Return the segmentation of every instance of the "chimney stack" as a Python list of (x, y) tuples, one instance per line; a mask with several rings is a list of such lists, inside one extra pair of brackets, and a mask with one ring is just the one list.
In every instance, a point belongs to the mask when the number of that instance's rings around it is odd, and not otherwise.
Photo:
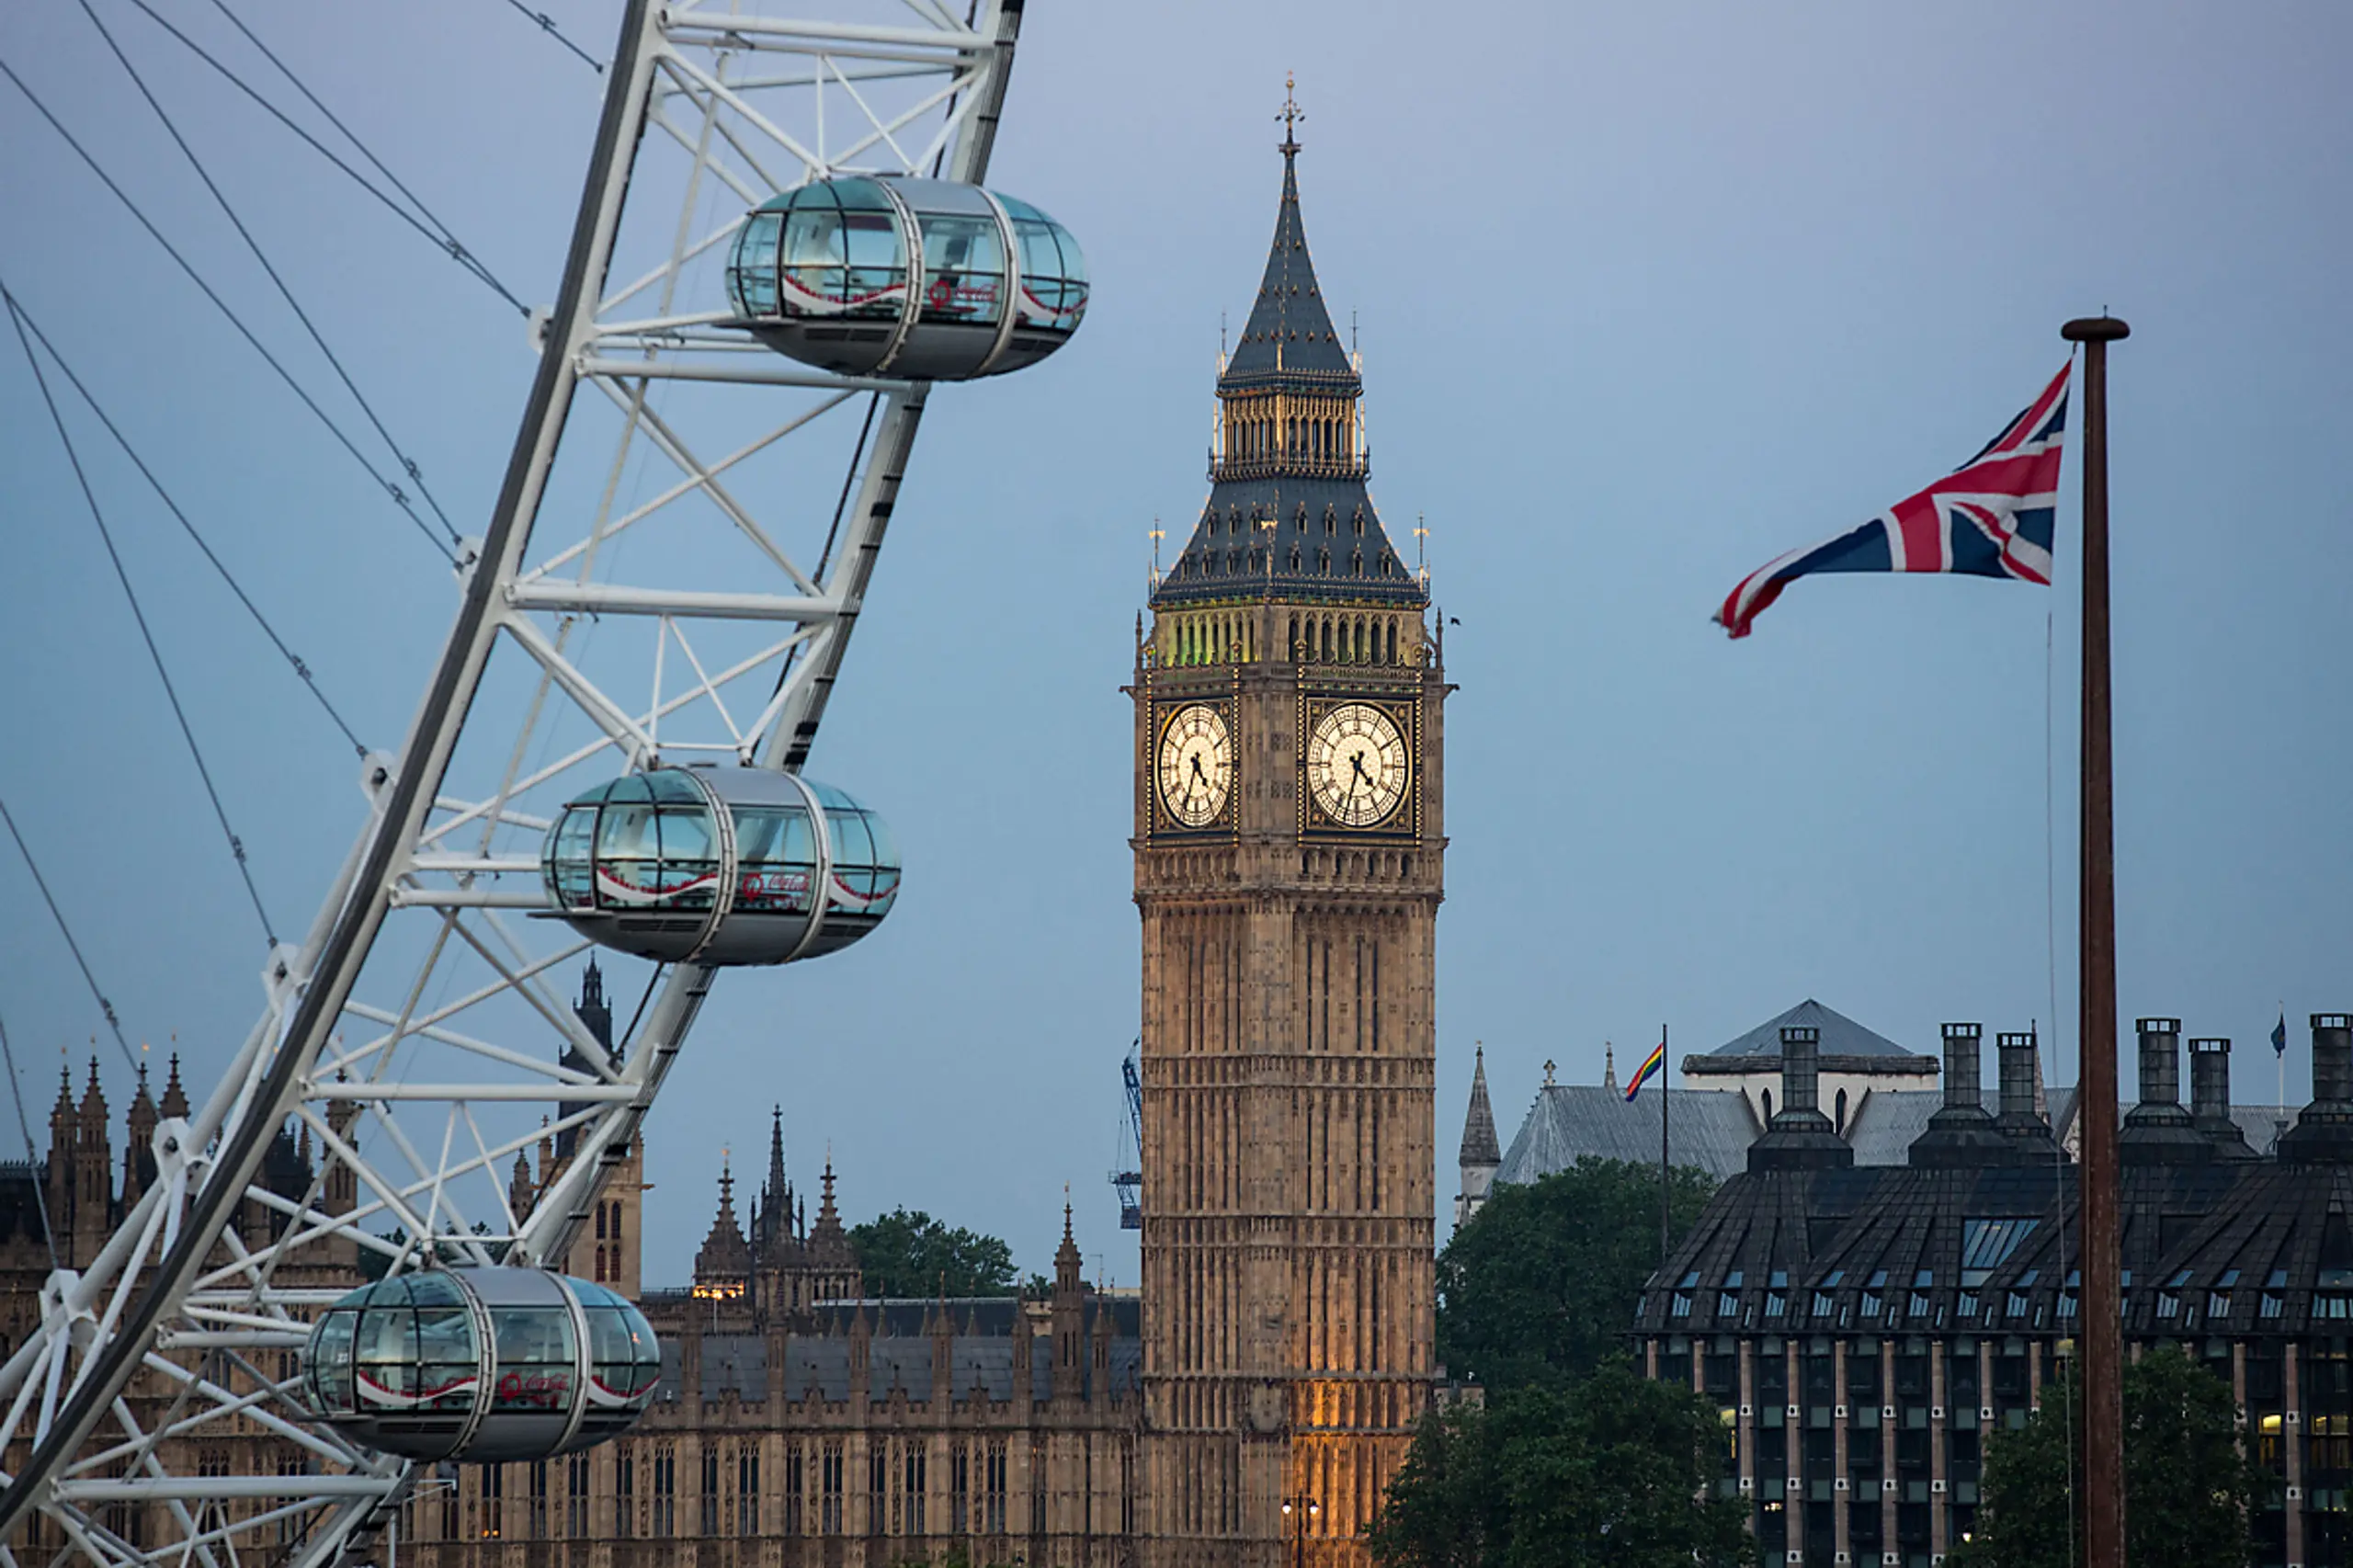
[(2300, 1164), (2353, 1163), (2353, 1016), (2343, 1014), (2313, 1014), (2309, 1021), (2312, 1028), (2313, 1097), (2301, 1114), (2295, 1126), (2280, 1138), (2278, 1151), (2284, 1161)]
[(2202, 1163), (2212, 1158), (2212, 1144), (2195, 1131), (2190, 1115), (2179, 1103), (2179, 1019), (2166, 1017), (2143, 1017), (2135, 1022), (2139, 1040), (2139, 1101), (2126, 1116), (2119, 1145), (2120, 1158), (2126, 1164), (2176, 1165)]
[(1750, 1170), (1843, 1168), (1853, 1165), (1853, 1150), (1836, 1131), (1830, 1120), (1819, 1108), (1819, 1030), (1814, 1027), (1789, 1025), (1781, 1028), (1782, 1104), (1749, 1153)]
[(2051, 1128), (2036, 1108), (2036, 1085), (2039, 1040), (2033, 1032), (2007, 1032), (1997, 1036), (1999, 1098), (1998, 1127), (2011, 1138), (2051, 1138)]
[(1982, 1026), (1975, 1023), (1948, 1023), (1942, 1027), (1944, 1059), (1944, 1108), (1949, 1110), (1963, 1110), (1983, 1113), (1981, 1053)]
[(1819, 1112), (1819, 1029), (1809, 1026), (1787, 1026), (1780, 1030), (1782, 1049), (1783, 1112)]
[(2198, 1131), (2213, 1144), (2219, 1156), (2229, 1161), (2257, 1158), (2231, 1115), (2231, 1040), (2226, 1038), (2202, 1038), (2189, 1040), (2192, 1121)]
[(1911, 1145), (1907, 1155), (1912, 1165), (1925, 1167), (1987, 1166), (2010, 1163), (2015, 1152), (1983, 1106), (1981, 1058), (1982, 1026), (1975, 1023), (1949, 1023), (1943, 1026), (1943, 1105)]

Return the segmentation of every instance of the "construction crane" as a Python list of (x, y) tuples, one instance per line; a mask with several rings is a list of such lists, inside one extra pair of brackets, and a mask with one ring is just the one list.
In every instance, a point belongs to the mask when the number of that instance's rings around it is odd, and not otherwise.
[(1130, 1157), (1108, 1177), (1119, 1197), (1121, 1229), (1140, 1231), (1142, 1227), (1141, 1154), (1142, 1125), (1141, 1081), (1136, 1049), (1132, 1049), (1121, 1063), (1127, 1113), (1120, 1141), (1120, 1153)]

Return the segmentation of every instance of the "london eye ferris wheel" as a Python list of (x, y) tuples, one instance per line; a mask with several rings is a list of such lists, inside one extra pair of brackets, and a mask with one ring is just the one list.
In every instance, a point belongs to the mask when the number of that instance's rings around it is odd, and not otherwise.
[[(153, 1130), (153, 1177), (95, 1256), (49, 1277), (37, 1328), (0, 1367), (0, 1556), (233, 1568), (266, 1539), (272, 1562), (299, 1568), (379, 1554), (422, 1463), (546, 1458), (625, 1431), (653, 1396), (660, 1358), (644, 1319), (619, 1294), (559, 1272), (610, 1167), (625, 1154), (722, 970), (811, 959), (855, 941), (889, 914), (901, 870), (886, 824), (847, 791), (801, 775), (865, 600), (932, 383), (1010, 371), (1055, 351), (1084, 316), (1088, 283), (1076, 243), (1040, 210), (984, 185), (1020, 20), (1020, 0), (983, 0), (961, 18), (938, 0), (829, 21), (629, 0), (556, 301), (532, 322), (540, 363), (493, 514), (459, 551), (458, 611), (406, 735), (365, 758), (366, 822), (304, 934), (269, 954), (262, 1013), (210, 1093)], [(563, 1002), (559, 975), (597, 951), (642, 960), (646, 988), (623, 1051), (608, 1051)], [(847, 420), (858, 430), (838, 502), (812, 507), (775, 478), (796, 449)], [(241, 1475), (194, 1460), (208, 1434), (260, 1433), (301, 1461)], [(270, 1142), (291, 1122), (322, 1152), (307, 1192), (261, 1180)], [(500, 1177), (515, 1155), (552, 1134), (570, 1151), (523, 1213)], [(622, 492), (624, 465), (652, 459), (665, 473), (651, 494)], [(724, 562), (699, 583), (677, 562)]]

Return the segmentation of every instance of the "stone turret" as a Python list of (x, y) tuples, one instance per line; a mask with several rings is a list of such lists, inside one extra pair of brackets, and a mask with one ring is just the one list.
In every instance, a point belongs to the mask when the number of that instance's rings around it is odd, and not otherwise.
[(1483, 1045), (1474, 1051), (1474, 1074), (1459, 1158), (1461, 1186), (1454, 1205), (1454, 1224), (1457, 1229), (1476, 1215), (1486, 1200), (1501, 1162), (1501, 1153), (1483, 1070)]
[(73, 1161), (74, 1203), (72, 1213), (70, 1262), (85, 1267), (104, 1245), (112, 1227), (112, 1160), (108, 1103), (98, 1083), (97, 1056), (91, 1055), (87, 1084), (76, 1110)]
[(147, 1069), (143, 1057), (138, 1069), (136, 1092), (126, 1117), (127, 1141), (123, 1153), (121, 1199), (126, 1208), (136, 1201), (153, 1182), (156, 1173), (153, 1147), (155, 1131), (160, 1119), (158, 1109), (149, 1091)]
[(742, 1296), (753, 1265), (750, 1246), (738, 1222), (733, 1203), (732, 1170), (722, 1158), (719, 1206), (711, 1228), (697, 1255), (694, 1267), (695, 1290), (698, 1295)]

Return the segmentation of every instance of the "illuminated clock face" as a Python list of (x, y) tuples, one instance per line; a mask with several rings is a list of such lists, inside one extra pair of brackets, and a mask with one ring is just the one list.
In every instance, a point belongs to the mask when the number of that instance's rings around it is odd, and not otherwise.
[(1229, 728), (1222, 713), (1214, 706), (1196, 703), (1178, 710), (1165, 726), (1158, 755), (1159, 789), (1165, 807), (1173, 820), (1188, 827), (1203, 827), (1214, 822), (1223, 812), (1233, 786), (1233, 753)]
[(1346, 827), (1372, 827), (1391, 818), (1404, 800), (1411, 780), (1411, 761), (1405, 739), (1395, 721), (1386, 711), (1365, 703), (1342, 704), (1323, 715), (1313, 727), (1305, 756), (1308, 783), (1316, 806), (1330, 821)]

